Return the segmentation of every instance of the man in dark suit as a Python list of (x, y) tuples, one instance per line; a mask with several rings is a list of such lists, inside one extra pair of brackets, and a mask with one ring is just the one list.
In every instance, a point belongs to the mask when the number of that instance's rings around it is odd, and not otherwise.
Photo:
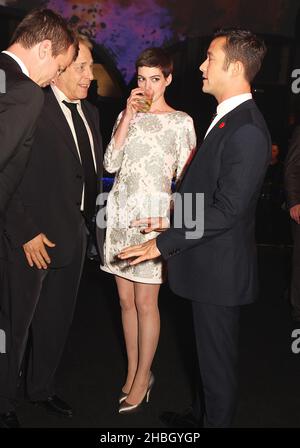
[(300, 322), (300, 124), (294, 129), (289, 146), (289, 150), (285, 160), (285, 167), (284, 176), (286, 196), (286, 200), (292, 222), (293, 249), (292, 266), (292, 274), (290, 290), (290, 298), (292, 309), (292, 317), (296, 322)]
[(2, 234), (4, 212), (11, 197), (20, 181), (30, 154), (35, 124), (43, 105), (43, 95), (39, 86), (46, 86), (58, 72), (63, 70), (72, 62), (76, 50), (74, 34), (67, 26), (63, 18), (50, 10), (42, 9), (28, 14), (19, 25), (15, 31), (8, 49), (0, 54), (0, 67), (2, 78), (0, 93), (0, 137), (1, 141), (0, 162), (0, 230)]
[[(19, 425), (14, 409), (18, 377), (28, 338), (30, 343), (28, 347), (28, 360), (24, 365), (26, 376), (26, 389), (29, 400), (53, 413), (68, 417), (72, 416), (72, 408), (56, 395), (54, 379), (72, 320), (87, 244), (87, 233), (93, 234), (96, 197), (101, 188), (102, 146), (97, 109), (85, 100), (93, 75), (91, 45), (85, 37), (79, 37), (79, 51), (77, 59), (61, 74), (54, 79), (52, 86), (45, 91), (44, 106), (38, 120), (31, 157), (22, 180), (7, 210), (5, 225), (5, 241), (9, 258), (4, 307), (10, 310), (11, 328), (11, 350), (0, 359), (0, 411), (3, 425), (7, 425), (7, 416), (14, 419), (14, 427)], [(17, 194), (25, 205), (25, 210), (15, 207), (14, 199)]]
[[(200, 67), (203, 74), (203, 91), (215, 96), (218, 102), (217, 113), (208, 130), (204, 140), (187, 169), (175, 199), (174, 220), (169, 229), (143, 245), (125, 249), (119, 256), (123, 258), (138, 257), (130, 264), (134, 264), (163, 255), (167, 262), (170, 287), (175, 293), (192, 301), (192, 306), (197, 349), (204, 397), (200, 408), (200, 399), (196, 400), (191, 418), (198, 426), (203, 418), (203, 427), (229, 427), (232, 423), (236, 405), (237, 385), (238, 334), (240, 306), (251, 302), (256, 298), (258, 287), (257, 280), (256, 249), (254, 235), (254, 221), (256, 204), (271, 155), (271, 141), (263, 118), (252, 99), (250, 83), (260, 68), (265, 52), (265, 45), (249, 31), (237, 30), (227, 30), (216, 34), (208, 49), (207, 58)], [(173, 413), (168, 413), (163, 417), (169, 426), (185, 426), (188, 420)], [(204, 193), (204, 216), (203, 229), (201, 222), (201, 197), (198, 193)]]
[[(3, 235), (6, 210), (14, 194), (14, 206), (21, 213), (25, 206), (20, 197), (15, 193), (23, 175), (30, 156), (36, 122), (43, 106), (44, 96), (40, 87), (47, 85), (56, 74), (62, 71), (70, 64), (77, 53), (78, 47), (74, 34), (67, 26), (63, 18), (52, 11), (47, 9), (40, 9), (29, 13), (18, 26), (13, 35), (9, 48), (0, 54), (1, 85), (0, 92), (0, 139), (1, 143), (0, 160), (0, 277), (1, 285), (0, 308), (0, 326), (1, 334), (4, 334), (4, 346), (0, 358), (0, 364), (5, 358), (11, 342), (10, 333), (10, 312), (4, 305), (3, 288), (6, 280), (7, 260), (8, 255)], [(14, 425), (14, 415), (7, 417), (8, 424)], [(0, 376), (5, 373), (0, 371)]]

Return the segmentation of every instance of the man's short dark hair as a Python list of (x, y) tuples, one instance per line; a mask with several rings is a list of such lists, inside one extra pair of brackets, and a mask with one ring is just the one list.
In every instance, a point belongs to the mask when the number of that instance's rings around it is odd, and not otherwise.
[(140, 67), (146, 66), (147, 67), (159, 67), (161, 70), (165, 78), (166, 78), (172, 73), (173, 69), (173, 63), (172, 59), (168, 53), (161, 48), (157, 47), (150, 47), (152, 48), (145, 49), (138, 57), (136, 61), (136, 71)]
[(252, 81), (260, 69), (263, 60), (266, 53), (266, 47), (263, 40), (248, 30), (236, 29), (232, 28), (230, 29), (220, 29), (214, 34), (214, 38), (221, 37), (226, 37), (226, 43), (224, 46), (225, 56), (225, 69), (228, 69), (230, 63), (238, 61), (242, 62), (245, 70), (245, 77), (249, 83)]
[(21, 44), (24, 48), (29, 49), (33, 47), (44, 40), (50, 40), (52, 44), (52, 56), (55, 57), (60, 54), (65, 53), (71, 45), (78, 47), (77, 41), (74, 33), (68, 26), (62, 16), (49, 9), (35, 9), (27, 15), (25, 17), (15, 30), (11, 40), (10, 45), (17, 43)]

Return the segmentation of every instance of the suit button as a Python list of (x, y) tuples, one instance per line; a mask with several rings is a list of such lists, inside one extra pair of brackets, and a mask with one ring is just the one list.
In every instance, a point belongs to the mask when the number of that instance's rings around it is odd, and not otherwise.
[(77, 179), (82, 179), (82, 175), (78, 174), (76, 176)]
[(78, 200), (76, 203), (77, 206), (80, 206), (81, 204), (80, 200), (79, 202)]

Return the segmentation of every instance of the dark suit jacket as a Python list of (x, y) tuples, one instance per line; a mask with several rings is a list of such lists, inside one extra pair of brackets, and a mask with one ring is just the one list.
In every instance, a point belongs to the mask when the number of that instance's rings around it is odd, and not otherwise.
[(223, 117), (209, 133), (195, 155), (187, 171), (179, 188), (180, 198), (188, 192), (193, 199), (193, 214), (195, 218), (195, 201), (196, 193), (204, 193), (204, 235), (195, 239), (186, 239), (185, 234), (192, 229), (172, 227), (157, 237), (157, 244), (162, 255), (168, 262), (168, 273), (171, 289), (180, 296), (210, 304), (229, 306), (241, 305), (253, 301), (257, 293), (256, 246), (254, 236), (254, 225), (256, 204), (264, 177), (271, 155), (271, 143), (269, 133), (263, 118), (253, 100), (248, 100)]
[(295, 129), (292, 135), (291, 141), (290, 141), (288, 153), (285, 160), (285, 170), (284, 177), (286, 196), (287, 203), (288, 209), (296, 205), (300, 204), (300, 125), (295, 128)]
[[(25, 174), (17, 192), (21, 197), (26, 207), (26, 214), (16, 207), (13, 198), (6, 215), (6, 221), (5, 232), (12, 248), (20, 248), (24, 243), (43, 232), (50, 240), (56, 244), (55, 248), (49, 250), (51, 261), (50, 267), (58, 267), (66, 265), (71, 262), (77, 239), (81, 233), (82, 217), (80, 210), (84, 177), (82, 167), (70, 128), (58, 102), (50, 87), (45, 92), (45, 100), (43, 109), (38, 120), (32, 152)], [(102, 160), (102, 144), (99, 126), (99, 118), (97, 109), (87, 101), (81, 101), (82, 109), (92, 132), (96, 159), (98, 182), (98, 192), (101, 192)]]
[[(0, 69), (5, 72), (6, 84), (6, 93), (0, 93), (0, 232), (3, 227), (3, 216), (9, 201), (16, 189), (24, 173), (30, 154), (34, 131), (36, 121), (42, 109), (44, 96), (39, 86), (33, 82), (30, 78), (23, 74), (18, 64), (9, 56), (5, 54), (0, 54)], [(20, 201), (18, 207), (22, 207)]]

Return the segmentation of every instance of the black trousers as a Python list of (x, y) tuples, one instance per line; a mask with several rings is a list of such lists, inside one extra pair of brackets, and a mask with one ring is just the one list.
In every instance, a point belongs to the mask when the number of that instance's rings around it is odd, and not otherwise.
[(290, 299), (292, 307), (292, 313), (293, 317), (300, 320), (300, 225), (292, 220), (292, 228), (293, 244), (292, 267), (292, 273), (290, 293)]
[(0, 414), (14, 409), (16, 398), (19, 373), (28, 339), (30, 343), (28, 350), (28, 359), (26, 377), (26, 387), (28, 398), (33, 401), (44, 399), (55, 392), (54, 376), (60, 361), (73, 316), (86, 251), (87, 239), (86, 227), (83, 222), (81, 235), (76, 244), (73, 259), (69, 265), (59, 268), (49, 268), (45, 271), (29, 267), (24, 254), (21, 248), (10, 255), (11, 262), (2, 262), (2, 274), (4, 289), (1, 304), (2, 315), (7, 318), (9, 330), (7, 353), (0, 355)]
[(196, 418), (199, 422), (203, 422), (203, 426), (209, 428), (225, 428), (231, 426), (235, 413), (237, 398), (237, 374), (238, 352), (239, 324), (240, 308), (210, 305), (193, 301), (192, 305), (197, 351), (202, 384), (199, 387), (199, 392), (193, 404), (193, 411)]

